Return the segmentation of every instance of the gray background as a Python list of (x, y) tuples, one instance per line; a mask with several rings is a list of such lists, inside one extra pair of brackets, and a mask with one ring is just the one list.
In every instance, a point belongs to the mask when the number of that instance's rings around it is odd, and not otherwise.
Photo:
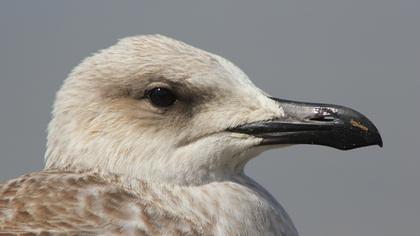
[(420, 235), (420, 161), (417, 149), (420, 145), (420, 110), (420, 0), (284, 0), (280, 1), (154, 1), (146, 2), (108, 1), (1, 1), (0, 9), (0, 181), (42, 168), (46, 129), (55, 92), (71, 69), (91, 53), (114, 44), (121, 37), (150, 33), (164, 34), (226, 57), (242, 68), (258, 86), (274, 96), (291, 99), (335, 103), (352, 107), (367, 115), (378, 126), (384, 140), (385, 148), (371, 147), (345, 152), (318, 146), (296, 146), (268, 152), (253, 160), (247, 167), (247, 172), (275, 195), (291, 215), (301, 235), (319, 236), (390, 235)]

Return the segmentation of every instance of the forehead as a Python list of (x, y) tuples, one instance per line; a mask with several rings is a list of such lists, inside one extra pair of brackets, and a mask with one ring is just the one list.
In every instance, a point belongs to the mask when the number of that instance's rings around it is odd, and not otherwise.
[(132, 59), (141, 66), (142, 71), (154, 71), (162, 73), (166, 73), (170, 76), (178, 74), (182, 74), (184, 78), (190, 78), (194, 75), (228, 77), (238, 81), (235, 82), (243, 82), (250, 83), (245, 73), (232, 63), (224, 58), (194, 47), (180, 41), (160, 35), (148, 35), (144, 36), (136, 36), (123, 39), (115, 46), (126, 53), (128, 53)]
[(121, 53), (127, 53), (135, 58), (139, 59), (139, 62), (150, 65), (156, 64), (169, 66), (169, 65), (181, 67), (187, 66), (201, 68), (216, 64), (217, 62), (210, 54), (205, 51), (176, 40), (160, 35), (147, 35), (143, 36), (138, 36), (125, 38), (119, 41), (115, 48), (124, 51)]

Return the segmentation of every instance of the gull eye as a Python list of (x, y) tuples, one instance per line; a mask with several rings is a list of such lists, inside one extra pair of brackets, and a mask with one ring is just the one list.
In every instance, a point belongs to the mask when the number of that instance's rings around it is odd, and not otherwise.
[(173, 105), (176, 100), (176, 97), (172, 91), (166, 88), (157, 87), (152, 89), (147, 92), (147, 96), (150, 100), (152, 104), (158, 107), (168, 107), (172, 105)]

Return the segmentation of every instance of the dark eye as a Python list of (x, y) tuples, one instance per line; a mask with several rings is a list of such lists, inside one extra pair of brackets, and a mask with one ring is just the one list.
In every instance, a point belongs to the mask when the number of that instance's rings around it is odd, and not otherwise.
[(159, 87), (149, 90), (147, 95), (150, 100), (152, 103), (154, 105), (158, 107), (167, 107), (172, 105), (176, 101), (176, 97), (172, 91), (168, 89)]

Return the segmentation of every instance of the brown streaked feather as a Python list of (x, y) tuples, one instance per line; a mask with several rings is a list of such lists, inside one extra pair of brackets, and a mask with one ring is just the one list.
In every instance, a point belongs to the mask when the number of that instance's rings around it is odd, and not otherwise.
[(203, 227), (193, 223), (190, 219), (186, 219), (179, 215), (172, 214), (159, 207), (160, 197), (151, 191), (146, 184), (140, 184), (141, 194), (134, 193), (108, 180), (93, 174), (46, 170), (22, 176), (0, 185), (0, 236), (7, 235), (133, 235), (156, 235), (169, 233), (183, 235), (198, 235), (204, 233)]

